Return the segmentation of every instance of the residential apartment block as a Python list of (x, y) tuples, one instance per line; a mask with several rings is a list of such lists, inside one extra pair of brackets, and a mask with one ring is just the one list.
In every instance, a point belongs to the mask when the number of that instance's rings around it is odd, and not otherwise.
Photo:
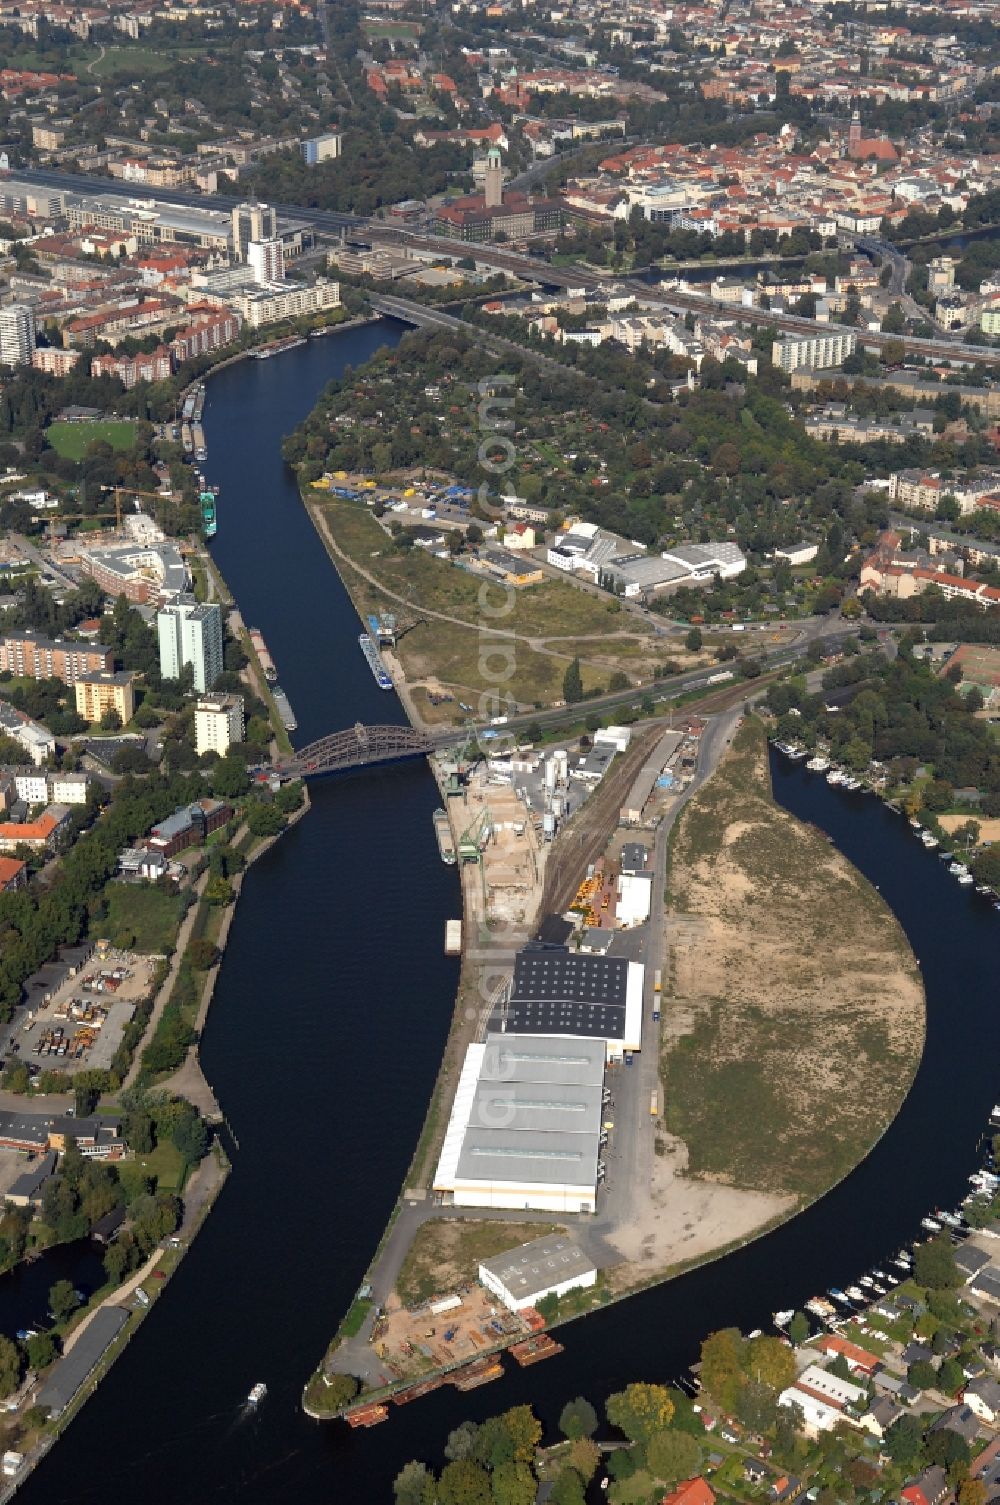
[(98, 671), (111, 671), (114, 657), (112, 650), (98, 643), (80, 643), (67, 640), (51, 640), (33, 630), (0, 638), (0, 669), (9, 670), (15, 677), (56, 678), (67, 684), (72, 684), (83, 673)]
[(787, 336), (772, 342), (772, 363), (783, 371), (791, 373), (801, 367), (813, 369), (827, 369), (840, 366), (849, 354), (855, 351), (857, 340), (853, 331), (837, 332), (831, 331), (815, 335)]
[(224, 756), (232, 744), (242, 742), (244, 735), (244, 701), (239, 695), (211, 695), (198, 700), (195, 711), (195, 744), (198, 755), (211, 750)]
[(224, 666), (223, 651), (223, 627), (221, 611), (217, 604), (199, 605), (192, 596), (185, 596), (166, 606), (158, 613), (157, 624), (161, 675), (167, 679), (178, 679), (184, 666), (190, 664), (193, 668), (195, 688), (202, 693), (210, 690)]
[(115, 709), (124, 725), (131, 721), (135, 711), (134, 675), (131, 671), (84, 673), (77, 678), (74, 687), (77, 713), (90, 722), (98, 722), (108, 710)]

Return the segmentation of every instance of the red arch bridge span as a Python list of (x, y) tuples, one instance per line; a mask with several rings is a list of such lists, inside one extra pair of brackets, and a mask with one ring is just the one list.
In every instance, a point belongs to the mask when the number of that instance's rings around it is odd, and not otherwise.
[(429, 734), (407, 725), (389, 725), (367, 726), (359, 722), (352, 727), (319, 739), (276, 763), (275, 770), (282, 778), (311, 778), (342, 771), (426, 755), (461, 738), (462, 734), (449, 733)]

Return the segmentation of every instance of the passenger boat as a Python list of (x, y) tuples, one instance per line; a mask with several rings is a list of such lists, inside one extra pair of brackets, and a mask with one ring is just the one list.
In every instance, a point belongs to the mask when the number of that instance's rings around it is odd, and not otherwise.
[(383, 690), (391, 690), (393, 687), (391, 678), (385, 668), (377, 646), (368, 633), (360, 633), (358, 641), (363, 653), (379, 688)]
[(974, 883), (974, 878), (971, 872), (964, 870), (963, 872), (957, 875), (958, 883), (964, 886), (967, 886)]
[(847, 1293), (851, 1300), (857, 1303), (864, 1303), (867, 1299), (864, 1293), (858, 1285), (852, 1285), (847, 1288)]
[(942, 1224), (929, 1216), (921, 1219), (921, 1227), (930, 1232), (937, 1233), (942, 1232)]
[(924, 831), (922, 838), (923, 843), (928, 850), (932, 850), (938, 847), (939, 843), (937, 838), (933, 836), (930, 832)]
[(835, 1301), (843, 1305), (849, 1304), (849, 1299), (843, 1291), (838, 1288), (829, 1288), (829, 1296)]
[(266, 1385), (262, 1382), (257, 1382), (252, 1387), (247, 1397), (246, 1405), (255, 1407), (263, 1401), (267, 1394), (267, 1390)]
[(828, 759), (819, 754), (815, 754), (806, 764), (807, 769), (818, 772), (824, 772), (829, 768), (830, 763)]
[(774, 1326), (780, 1330), (786, 1329), (795, 1314), (793, 1309), (776, 1310), (772, 1315)]

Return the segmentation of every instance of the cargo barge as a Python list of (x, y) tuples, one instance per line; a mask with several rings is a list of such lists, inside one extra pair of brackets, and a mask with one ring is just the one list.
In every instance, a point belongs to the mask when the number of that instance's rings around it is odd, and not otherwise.
[(385, 668), (378, 649), (368, 632), (359, 635), (359, 644), (380, 689), (385, 690), (391, 690), (393, 686), (391, 678)]
[(249, 636), (266, 680), (272, 684), (276, 682), (277, 676), (275, 667), (260, 630), (252, 626), (249, 630)]
[(388, 1416), (388, 1407), (380, 1403), (374, 1403), (356, 1407), (345, 1414), (345, 1419), (352, 1428), (369, 1427), (376, 1425), (386, 1420)]
[(565, 1347), (545, 1333), (540, 1333), (513, 1345), (508, 1351), (519, 1365), (526, 1367), (563, 1352)]
[(298, 724), (291, 707), (289, 700), (283, 691), (278, 685), (274, 685), (272, 691), (273, 696), (279, 716), (286, 730), (290, 732), (296, 730)]
[(462, 920), (451, 919), (446, 921), (445, 944), (445, 956), (460, 956), (462, 949)]
[(253, 352), (255, 360), (266, 360), (273, 356), (305, 344), (305, 338), (300, 336), (291, 336), (261, 347)]
[(454, 865), (456, 861), (456, 854), (454, 841), (447, 813), (440, 807), (434, 811), (433, 818), (434, 828), (441, 860), (448, 865)]
[(485, 1357), (464, 1366), (449, 1376), (450, 1383), (460, 1391), (465, 1392), (496, 1380), (503, 1375), (504, 1370), (500, 1357)]

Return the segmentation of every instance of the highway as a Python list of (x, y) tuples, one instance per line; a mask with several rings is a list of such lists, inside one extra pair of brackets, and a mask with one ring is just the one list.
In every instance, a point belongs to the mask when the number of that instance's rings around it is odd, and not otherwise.
[[(613, 284), (646, 301), (680, 312), (712, 313), (732, 319), (744, 311), (706, 296), (661, 289), (581, 268), (552, 267), (545, 260), (486, 245), (470, 245), (445, 237), (386, 226), (383, 221), (293, 204), (276, 204), (280, 216), (309, 223), (318, 232), (339, 235), (346, 230), (361, 234), (376, 243), (449, 256), (474, 255), (478, 264), (510, 273), (518, 278), (557, 287), (580, 286), (593, 290)], [(1000, 366), (1000, 350), (952, 341), (856, 330), (832, 323), (820, 327), (810, 318), (754, 310), (753, 320), (792, 333), (854, 333), (864, 347), (880, 350), (890, 343), (901, 343), (906, 353), (955, 364), (981, 363)], [(31, 168), (16, 174), (22, 180), (62, 189), (67, 192), (131, 198), (154, 197), (160, 201), (229, 212), (238, 199), (172, 190), (143, 193), (141, 186), (81, 175)]]

